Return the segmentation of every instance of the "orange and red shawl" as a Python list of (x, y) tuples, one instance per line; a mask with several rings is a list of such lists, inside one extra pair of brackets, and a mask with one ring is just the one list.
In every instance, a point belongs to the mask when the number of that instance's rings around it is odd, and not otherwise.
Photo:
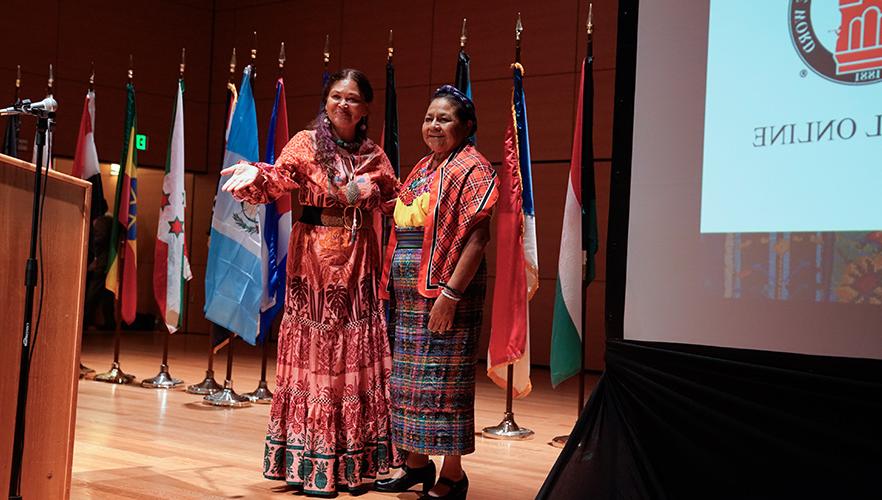
[[(418, 277), (418, 291), (423, 297), (434, 298), (440, 294), (440, 285), (445, 284), (452, 276), (470, 232), (478, 222), (490, 216), (498, 197), (496, 173), (489, 161), (469, 144), (447, 162), (439, 167), (430, 187), (430, 208), (425, 220), (422, 254)], [(380, 289), (380, 298), (389, 299), (389, 277), (392, 259), (397, 243), (394, 231), (387, 244), (386, 255)], [(431, 155), (422, 159), (411, 171), (411, 176), (417, 174), (425, 162), (431, 161)], [(408, 177), (399, 196), (403, 200), (407, 198), (406, 188), (412, 179)]]

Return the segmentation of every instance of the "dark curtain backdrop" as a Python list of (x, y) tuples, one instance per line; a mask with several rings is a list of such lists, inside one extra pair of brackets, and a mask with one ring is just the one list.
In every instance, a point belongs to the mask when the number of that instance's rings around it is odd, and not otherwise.
[(749, 499), (820, 498), (839, 499), (882, 498), (882, 361), (814, 356), (689, 345), (619, 341), (608, 342), (606, 371), (540, 492), (539, 499)]

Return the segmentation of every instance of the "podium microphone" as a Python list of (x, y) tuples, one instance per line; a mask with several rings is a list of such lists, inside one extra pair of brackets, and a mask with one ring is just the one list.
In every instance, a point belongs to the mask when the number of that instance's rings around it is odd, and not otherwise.
[(24, 112), (23, 108), (26, 104), (28, 105), (32, 104), (30, 100), (26, 99), (21, 101), (17, 103), (12, 106), (0, 109), (0, 116), (15, 115), (23, 114)]
[(30, 114), (39, 116), (48, 113), (52, 113), (56, 111), (58, 107), (57, 101), (51, 96), (48, 96), (42, 100), (35, 103), (28, 99), (26, 99), (12, 106), (0, 109), (0, 116)]
[(24, 109), (29, 112), (36, 111), (40, 111), (48, 113), (51, 113), (56, 111), (58, 107), (57, 101), (51, 96), (47, 96), (47, 97), (40, 101), (35, 103), (29, 103), (23, 106)]

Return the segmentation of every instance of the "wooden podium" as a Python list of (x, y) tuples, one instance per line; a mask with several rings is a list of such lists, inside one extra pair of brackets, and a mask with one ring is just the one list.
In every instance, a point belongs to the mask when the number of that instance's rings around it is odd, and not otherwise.
[[(91, 183), (51, 170), (46, 183), (42, 230), (42, 258), (38, 255), (44, 278), (42, 313), (34, 344), (27, 406), (21, 494), (27, 500), (68, 498), (70, 494), (80, 349), (91, 196)], [(32, 218), (35, 165), (0, 154), (0, 240), (3, 250), (0, 259), (0, 288), (4, 296), (0, 302), (0, 317), (4, 321), (0, 334), (0, 492), (8, 498), (21, 350), (25, 292), (25, 264), (28, 257)], [(38, 278), (34, 310), (36, 318), (41, 292)]]

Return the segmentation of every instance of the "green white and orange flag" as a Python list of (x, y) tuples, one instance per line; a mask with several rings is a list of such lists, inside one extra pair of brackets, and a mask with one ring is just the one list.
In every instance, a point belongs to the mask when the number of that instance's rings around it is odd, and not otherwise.
[(109, 263), (105, 286), (112, 292), (120, 302), (120, 307), (122, 320), (129, 324), (133, 323), (136, 315), (137, 297), (137, 156), (135, 149), (136, 121), (135, 92), (133, 85), (130, 81), (127, 85), (127, 107), (123, 137), (124, 141), (122, 151), (122, 166), (118, 175), (117, 186), (113, 213), (116, 223), (112, 227), (109, 252)]
[(173, 120), (165, 172), (164, 176), (155, 250), (153, 282), (154, 294), (161, 313), (169, 332), (173, 333), (181, 328), (185, 283), (192, 278), (185, 241), (185, 211), (186, 199), (184, 181), (185, 166), (184, 141), (183, 98), (184, 83), (182, 79), (178, 81), (177, 95), (173, 109)]
[(585, 262), (584, 287), (592, 281), (595, 274), (594, 257), (598, 248), (598, 240), (593, 153), (593, 99), (592, 54), (589, 40), (588, 54), (582, 65), (582, 77), (578, 101), (571, 162), (565, 204), (553, 318), (550, 363), (552, 383), (554, 387), (566, 379), (579, 373), (582, 365), (583, 305), (583, 258)]

